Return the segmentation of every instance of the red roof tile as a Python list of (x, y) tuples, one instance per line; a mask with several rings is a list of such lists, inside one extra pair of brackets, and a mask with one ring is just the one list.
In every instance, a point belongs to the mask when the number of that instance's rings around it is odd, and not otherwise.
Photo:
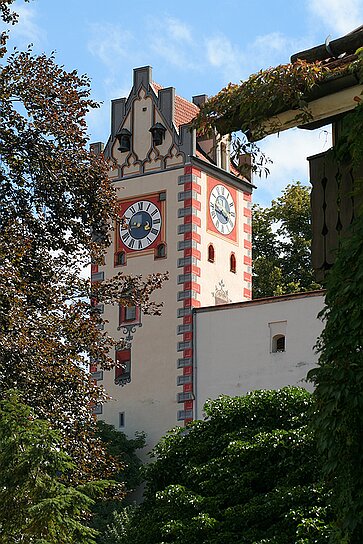
[(191, 122), (196, 116), (199, 112), (199, 107), (185, 99), (177, 95), (175, 98), (175, 123), (177, 127), (184, 124)]
[[(191, 122), (193, 118), (197, 115), (199, 111), (199, 107), (185, 99), (177, 95), (175, 97), (175, 112), (174, 117), (175, 125), (179, 128), (183, 124)], [(152, 86), (157, 95), (159, 90), (164, 88), (156, 82), (152, 82)]]

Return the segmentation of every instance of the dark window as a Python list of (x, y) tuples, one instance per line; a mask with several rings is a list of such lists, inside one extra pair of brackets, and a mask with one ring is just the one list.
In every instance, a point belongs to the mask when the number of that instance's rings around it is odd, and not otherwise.
[(126, 263), (126, 253), (123, 251), (121, 251), (117, 253), (116, 258), (116, 266), (125, 265)]
[(208, 247), (208, 261), (213, 263), (215, 260), (215, 252), (213, 244), (210, 244)]
[(281, 352), (285, 352), (285, 336), (283, 335), (277, 335), (273, 337), (272, 342), (272, 352), (274, 353)]
[(163, 141), (165, 136), (166, 128), (160, 123), (156, 123), (156, 124), (152, 126), (149, 130), (151, 132), (152, 136), (153, 145), (156, 146), (161, 145)]
[(126, 152), (130, 151), (131, 145), (131, 132), (126, 129), (122, 129), (116, 136), (119, 142), (119, 145), (118, 150), (121, 152)]
[(226, 170), (227, 166), (227, 150), (226, 145), (225, 143), (221, 143), (220, 151), (221, 155), (221, 168), (225, 170)]
[(119, 412), (119, 428), (124, 428), (125, 426), (125, 412)]
[(236, 258), (234, 253), (232, 253), (230, 257), (230, 271), (234, 273), (236, 273)]
[(160, 243), (157, 247), (155, 257), (158, 258), (162, 258), (166, 257), (166, 244), (164, 243)]
[(117, 350), (115, 360), (116, 358), (115, 364), (116, 362), (115, 371), (115, 381), (114, 379), (116, 385), (124, 386), (131, 381), (131, 352), (130, 348), (125, 350)]

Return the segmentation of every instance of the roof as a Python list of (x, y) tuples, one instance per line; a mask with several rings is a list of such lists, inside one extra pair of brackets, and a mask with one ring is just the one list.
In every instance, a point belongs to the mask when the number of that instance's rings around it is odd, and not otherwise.
[(326, 293), (325, 289), (296, 293), (275, 296), (271, 297), (259, 298), (246, 301), (232, 303), (228, 303), (214, 306), (208, 306), (196, 308), (193, 308), (193, 313), (200, 313), (212, 311), (219, 311), (240, 308), (247, 308), (253, 306), (282, 302), (285, 302), (291, 300), (301, 299), (315, 297), (324, 297)]
[[(190, 123), (196, 116), (200, 112), (199, 107), (194, 104), (186, 99), (176, 94), (175, 99), (175, 103), (174, 120), (176, 127), (180, 127), (181, 125)], [(163, 86), (155, 82), (152, 82), (152, 86), (157, 95), (159, 90), (163, 89)]]
[[(196, 116), (199, 113), (200, 109), (197, 105), (178, 95), (175, 95), (175, 100), (174, 123), (178, 129), (181, 125), (190, 123)], [(214, 164), (210, 157), (203, 153), (201, 149), (196, 149), (196, 157), (210, 164)], [(230, 161), (230, 172), (235, 176), (239, 178), (244, 178), (239, 171), (232, 161)], [(156, 94), (165, 87), (153, 81), (151, 85)]]
[(356, 50), (363, 45), (363, 25), (362, 25), (351, 32), (337, 39), (330, 41), (328, 37), (325, 41), (325, 43), (304, 51), (299, 52), (291, 56), (291, 62), (294, 62), (298, 59), (305, 60), (309, 62), (321, 61), (330, 68), (346, 64), (352, 61), (351, 55), (355, 56)]

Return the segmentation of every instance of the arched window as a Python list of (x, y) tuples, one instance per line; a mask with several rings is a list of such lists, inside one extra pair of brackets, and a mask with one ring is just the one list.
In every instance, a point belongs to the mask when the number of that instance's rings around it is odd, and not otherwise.
[(115, 263), (116, 266), (125, 265), (126, 263), (126, 253), (123, 251), (119, 251), (116, 256)]
[(285, 352), (285, 336), (280, 334), (279, 335), (275, 335), (272, 339), (272, 352), (274, 353), (281, 352)]
[(234, 273), (236, 273), (236, 258), (234, 253), (231, 253), (230, 258), (230, 271)]
[(215, 260), (215, 252), (213, 244), (209, 244), (208, 249), (208, 261), (213, 263)]
[(159, 243), (156, 249), (155, 256), (156, 259), (161, 258), (165, 258), (166, 256), (166, 244), (164, 243)]

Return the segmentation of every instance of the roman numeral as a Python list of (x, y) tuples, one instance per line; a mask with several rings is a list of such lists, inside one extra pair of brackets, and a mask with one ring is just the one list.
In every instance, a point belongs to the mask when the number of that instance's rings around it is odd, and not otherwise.
[(233, 221), (232, 223), (231, 219), (229, 219), (228, 223), (231, 227), (232, 230), (233, 227)]
[(224, 195), (225, 189), (224, 185), (223, 187), (222, 185), (221, 190), (222, 195)]
[(140, 239), (138, 242), (138, 249), (142, 249), (143, 247), (142, 241)]
[(211, 213), (212, 218), (214, 219), (215, 216), (216, 218), (216, 212), (213, 210)]
[(143, 202), (138, 202), (138, 208), (139, 212), (141, 210), (143, 210)]
[(148, 211), (151, 205), (150, 201), (147, 206), (146, 211)]
[(152, 234), (157, 235), (158, 234), (158, 230), (154, 228), (152, 228), (151, 231)]
[(135, 244), (135, 240), (132, 238), (129, 244), (130, 249), (134, 249), (133, 248)]
[(160, 224), (161, 220), (159, 219), (155, 219), (153, 222), (153, 224)]
[(149, 237), (148, 235), (147, 240), (149, 243), (149, 244), (153, 242), (152, 241)]
[(221, 224), (221, 231), (224, 235), (224, 226), (225, 225)]
[(126, 233), (122, 235), (122, 239), (124, 242), (128, 242), (127, 241), (130, 237), (129, 233), (127, 231)]
[(216, 190), (219, 197), (220, 194), (220, 187), (218, 186), (217, 185)]
[(235, 212), (230, 212), (230, 215), (233, 217), (235, 217)]
[(234, 207), (234, 202), (231, 200), (229, 203), (230, 208), (231, 207)]
[(153, 216), (158, 213), (159, 210), (157, 208), (152, 212), (151, 213), (152, 217)]
[(133, 215), (136, 211), (136, 210), (132, 205), (130, 208), (130, 210), (132, 213)]

